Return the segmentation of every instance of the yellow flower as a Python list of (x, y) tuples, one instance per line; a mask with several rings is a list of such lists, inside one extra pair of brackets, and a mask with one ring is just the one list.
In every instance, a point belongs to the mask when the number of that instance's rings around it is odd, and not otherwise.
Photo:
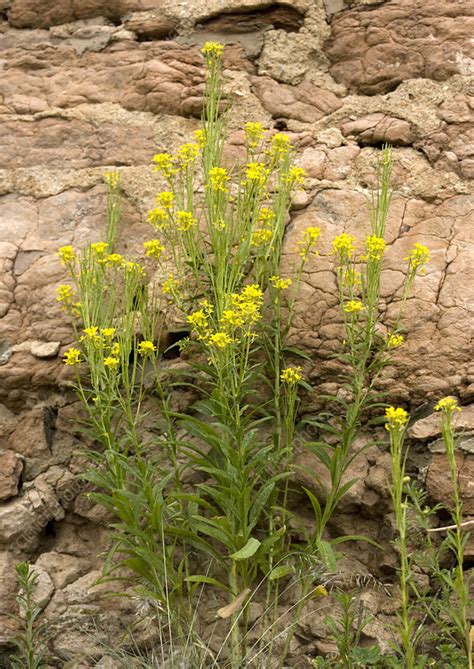
[(172, 209), (174, 202), (174, 194), (169, 191), (165, 191), (160, 193), (156, 197), (156, 201), (159, 206), (168, 209)]
[(387, 341), (387, 348), (392, 349), (397, 348), (403, 345), (404, 341), (404, 339), (403, 335), (399, 334), (390, 333), (388, 336)]
[(288, 288), (292, 283), (292, 281), (290, 278), (286, 279), (281, 278), (283, 277), (276, 276), (272, 276), (268, 279), (273, 286), (273, 287), (279, 290), (283, 290)]
[(301, 257), (306, 260), (312, 247), (315, 245), (320, 235), (320, 227), (310, 226), (304, 230), (301, 240), (298, 243), (298, 252)]
[(220, 349), (224, 349), (230, 344), (232, 343), (232, 339), (227, 333), (223, 332), (217, 332), (209, 336), (208, 340), (210, 345)]
[(282, 370), (280, 377), (281, 382), (285, 383), (289, 385), (294, 385), (303, 379), (302, 378), (301, 371), (301, 367), (297, 366), (298, 367), (289, 367)]
[(120, 362), (118, 358), (111, 356), (109, 356), (104, 359), (104, 366), (108, 367), (115, 370), (118, 366)]
[(266, 207), (262, 207), (259, 212), (258, 217), (258, 222), (263, 224), (265, 225), (271, 223), (275, 217), (274, 213), (270, 208)]
[(332, 243), (332, 253), (338, 256), (340, 261), (341, 265), (344, 264), (351, 259), (353, 255), (355, 250), (355, 246), (356, 238), (347, 234), (348, 233), (343, 233), (335, 238)]
[(258, 122), (247, 122), (244, 126), (244, 130), (246, 142), (250, 148), (255, 149), (259, 144), (262, 139), (264, 134), (264, 130), (262, 124)]
[(148, 340), (144, 340), (139, 343), (137, 349), (139, 354), (143, 356), (150, 355), (156, 351), (156, 347), (153, 343), (153, 342)]
[(208, 41), (202, 46), (201, 53), (207, 58), (214, 58), (218, 59), (223, 55), (224, 45), (218, 42)]
[(205, 137), (204, 132), (202, 129), (197, 129), (199, 130), (194, 131), (194, 136), (196, 141), (201, 149), (204, 145), (205, 141)]
[(167, 294), (171, 294), (176, 291), (179, 285), (179, 283), (174, 277), (171, 273), (163, 283), (162, 288), (163, 293)]
[(252, 232), (251, 237), (251, 246), (260, 246), (266, 243), (272, 239), (273, 235), (273, 231), (269, 229), (265, 228), (261, 228), (256, 230)]
[(66, 351), (63, 357), (63, 362), (67, 365), (73, 366), (82, 363), (81, 355), (81, 351), (75, 348), (71, 348), (67, 351)]
[(165, 248), (157, 238), (152, 240), (146, 241), (143, 245), (146, 253), (144, 254), (148, 257), (152, 257), (158, 260), (160, 259), (163, 252), (164, 252)]
[(205, 312), (203, 308), (194, 312), (187, 317), (187, 322), (191, 324), (195, 328), (199, 329), (200, 328), (206, 328), (208, 324), (208, 316)]
[(197, 219), (193, 217), (192, 212), (182, 211), (177, 211), (175, 217), (176, 219), (177, 229), (181, 231), (187, 231), (191, 228), (197, 223)]
[(242, 315), (236, 311), (228, 309), (230, 310), (224, 310), (222, 316), (219, 321), (220, 325), (225, 328), (232, 328), (243, 327), (244, 323), (244, 319)]
[(179, 163), (184, 166), (194, 163), (198, 157), (200, 148), (198, 144), (194, 143), (185, 143), (178, 148), (177, 155)]
[(248, 323), (254, 323), (260, 319), (261, 317), (260, 309), (263, 302), (263, 292), (257, 284), (251, 284), (246, 286), (240, 293), (234, 293), (230, 295), (230, 303), (234, 310)]
[(375, 262), (381, 260), (384, 254), (386, 245), (385, 241), (383, 238), (372, 235), (367, 237), (366, 242), (366, 258)]
[(271, 140), (271, 154), (276, 157), (281, 156), (288, 153), (291, 147), (291, 143), (288, 135), (281, 133), (276, 133)]
[(126, 261), (123, 266), (125, 270), (128, 274), (130, 274), (134, 272), (138, 274), (139, 275), (144, 273), (144, 269), (140, 264), (133, 261)]
[(211, 315), (214, 311), (214, 306), (206, 299), (204, 299), (199, 302), (199, 304), (202, 308), (204, 312), (207, 316)]
[(153, 156), (152, 160), (156, 166), (153, 171), (158, 171), (162, 173), (165, 178), (169, 178), (174, 175), (177, 171), (174, 167), (173, 157), (168, 153), (160, 153)]
[(65, 304), (66, 305), (70, 305), (72, 301), (73, 293), (72, 287), (69, 285), (61, 285), (56, 289), (57, 293), (56, 300)]
[(392, 406), (385, 410), (386, 425), (385, 426), (387, 430), (392, 431), (398, 431), (402, 430), (407, 422), (409, 417), (407, 412), (402, 408), (396, 408)]
[(263, 303), (263, 292), (261, 288), (256, 284), (250, 284), (245, 286), (240, 295), (242, 301), (249, 302), (254, 302), (259, 304)]
[(121, 350), (120, 348), (120, 344), (117, 342), (115, 342), (112, 347), (110, 351), (111, 355), (113, 356), (117, 356), (119, 355)]
[(263, 186), (267, 180), (269, 175), (269, 171), (265, 164), (261, 162), (251, 162), (246, 165), (245, 175), (246, 175), (247, 182), (256, 182), (258, 185)]
[(110, 327), (112, 328), (101, 328), (100, 331), (101, 336), (105, 339), (112, 339), (114, 336), (116, 332), (116, 328)]
[(109, 172), (104, 174), (104, 179), (111, 189), (115, 189), (118, 187), (120, 180), (120, 173), (116, 171), (112, 172)]
[(227, 186), (228, 176), (227, 169), (218, 167), (214, 167), (209, 170), (208, 178), (209, 176), (209, 187), (216, 192), (228, 192)]
[(84, 335), (80, 337), (81, 342), (85, 340), (95, 344), (101, 343), (101, 338), (99, 334), (98, 327), (96, 326), (86, 327), (83, 331)]
[(169, 215), (167, 211), (160, 207), (152, 209), (148, 212), (147, 221), (156, 227), (161, 229), (166, 226), (169, 221)]
[(94, 253), (99, 259), (103, 259), (104, 255), (108, 248), (108, 244), (105, 242), (96, 242), (98, 243), (93, 243), (89, 246)]
[(288, 174), (288, 180), (290, 187), (294, 187), (303, 183), (303, 180), (306, 175), (306, 171), (302, 168), (296, 167), (291, 167)]
[(59, 249), (57, 254), (59, 257), (62, 263), (66, 265), (74, 261), (76, 257), (74, 250), (72, 245), (67, 245), (60, 248)]
[(350, 300), (345, 304), (343, 308), (346, 313), (350, 313), (355, 314), (359, 313), (364, 307), (362, 303), (362, 302), (355, 300)]
[(430, 258), (430, 253), (428, 248), (424, 245), (417, 243), (415, 243), (413, 248), (404, 259), (409, 261), (409, 270), (417, 270), (425, 265), (429, 262)]
[(109, 266), (118, 265), (122, 264), (123, 260), (122, 254), (114, 253), (107, 255), (107, 256), (105, 260)]
[(439, 400), (435, 407), (435, 411), (442, 411), (443, 413), (450, 414), (454, 413), (454, 411), (461, 411), (461, 407), (458, 404), (457, 398), (452, 397), (448, 396)]

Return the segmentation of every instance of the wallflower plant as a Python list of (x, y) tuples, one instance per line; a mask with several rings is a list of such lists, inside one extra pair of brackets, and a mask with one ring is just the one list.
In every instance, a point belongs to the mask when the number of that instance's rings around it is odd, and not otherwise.
[[(280, 274), (285, 227), (293, 194), (304, 182), (304, 171), (293, 164), (294, 150), (287, 135), (266, 130), (257, 121), (244, 124), (245, 161), (232, 169), (222, 158), (228, 120), (222, 82), (223, 45), (208, 41), (201, 50), (207, 68), (202, 128), (173, 155), (164, 151), (153, 156), (153, 168), (162, 186), (148, 215), (153, 237), (144, 243), (145, 264), (126, 259), (116, 251), (120, 205), (120, 179), (117, 173), (106, 174), (108, 223), (106, 241), (94, 242), (80, 252), (67, 245), (57, 252), (69, 274), (70, 285), (59, 287), (58, 297), (74, 320), (76, 344), (65, 353), (64, 360), (75, 372), (75, 388), (87, 412), (89, 427), (101, 448), (89, 454), (93, 464), (86, 477), (99, 489), (94, 498), (114, 514), (114, 547), (105, 569), (109, 577), (121, 566), (134, 572), (137, 592), (165, 613), (170, 654), (179, 638), (194, 636), (194, 608), (199, 587), (224, 592), (228, 605), (217, 616), (230, 621), (225, 643), (209, 667), (267, 666), (278, 639), (279, 647), (278, 667), (284, 667), (298, 618), (318, 587), (318, 574), (337, 569), (337, 544), (359, 536), (328, 540), (327, 529), (340, 501), (356, 481), (342, 482), (351, 462), (361, 452), (353, 448), (361, 422), (381, 402), (376, 383), (393, 350), (404, 343), (397, 320), (384, 340), (377, 334), (381, 320), (380, 289), (390, 191), (390, 149), (382, 150), (372, 208), (370, 233), (362, 244), (348, 230), (332, 241), (344, 343), (338, 355), (352, 399), (327, 398), (340, 409), (330, 424), (323, 415), (298, 421), (299, 393), (308, 387), (303, 367), (308, 355), (289, 344), (297, 297), (307, 261), (317, 257), (321, 229), (308, 226), (294, 248), (297, 261), (290, 276)], [(322, 503), (311, 490), (305, 490), (314, 512), (314, 531), (303, 531), (305, 541), (296, 543), (290, 532), (289, 488), (296, 442), (313, 453), (329, 472), (330, 486)], [(186, 353), (178, 371), (161, 358), (163, 313), (170, 305), (191, 333), (181, 344)], [(284, 630), (278, 630), (281, 587), (299, 586), (300, 597)], [(249, 600), (258, 596), (265, 600), (258, 645), (249, 645)], [(409, 254), (403, 301), (430, 253), (418, 244)], [(390, 409), (387, 418), (391, 437), (398, 449), (406, 418), (399, 409)], [(185, 387), (198, 399), (184, 412), (173, 408), (174, 398)], [(309, 441), (299, 433), (309, 424), (320, 430), (320, 441)], [(408, 608), (402, 617), (406, 646), (412, 634)], [(153, 439), (147, 441), (150, 414), (154, 416)], [(323, 437), (328, 429), (337, 437), (330, 445)], [(197, 654), (204, 641), (190, 644)]]

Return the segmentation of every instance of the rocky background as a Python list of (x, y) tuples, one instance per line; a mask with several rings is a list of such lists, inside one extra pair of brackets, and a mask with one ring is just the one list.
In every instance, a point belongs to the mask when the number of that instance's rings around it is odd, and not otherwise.
[[(464, 429), (458, 458), (467, 516), (474, 515), (474, 363), (472, 359), (472, 328), (474, 320), (474, 221), (468, 181), (474, 174), (474, 100), (472, 96), (474, 11), (471, 0), (298, 0), (274, 3), (263, 0), (0, 0), (0, 264), (2, 275), (0, 286), (0, 667), (6, 667), (12, 623), (6, 615), (14, 609), (14, 563), (20, 559), (31, 559), (39, 576), (38, 600), (51, 624), (51, 646), (60, 666), (90, 666), (76, 661), (85, 652), (101, 657), (101, 642), (114, 643), (134, 612), (133, 603), (101, 598), (105, 586), (94, 587), (107, 543), (107, 517), (88, 502), (77, 476), (83, 463), (76, 451), (85, 444), (74, 421), (79, 413), (60, 356), (71, 341), (72, 333), (55, 300), (54, 288), (66, 278), (55, 252), (59, 246), (100, 240), (104, 234), (105, 210), (104, 170), (119, 169), (124, 191), (121, 251), (135, 255), (149, 234), (145, 220), (159, 183), (149, 164), (153, 154), (189, 140), (199, 121), (204, 75), (198, 47), (207, 39), (225, 42), (225, 85), (234, 102), (228, 156), (238, 155), (243, 140), (238, 128), (244, 120), (261, 120), (267, 128), (288, 131), (299, 150), (299, 163), (308, 172), (304, 190), (296, 196), (286, 241), (285, 265), (291, 263), (297, 237), (308, 224), (322, 227), (321, 255), (308, 265), (301, 296), (296, 336), (314, 360), (305, 372), (316, 390), (305, 399), (306, 411), (317, 405), (317, 393), (336, 390), (330, 354), (338, 345), (335, 280), (328, 254), (332, 237), (344, 230), (360, 235), (368, 230), (368, 206), (374, 175), (374, 151), (387, 141), (395, 147), (394, 198), (389, 220), (384, 295), (388, 320), (397, 307), (403, 278), (403, 258), (415, 240), (429, 246), (433, 258), (424, 277), (418, 278), (406, 312), (407, 342), (382, 380), (392, 399), (416, 411), (410, 432), (419, 471), (432, 501), (449, 501), (445, 464), (431, 407), (440, 396), (454, 394), (466, 405), (458, 420)], [(353, 466), (361, 479), (344, 502), (332, 531), (366, 532), (387, 545), (386, 556), (362, 550), (352, 571), (382, 579), (394, 569), (388, 499), (388, 454), (374, 448)], [(306, 651), (324, 647), (325, 630), (314, 616), (297, 637)], [(380, 603), (367, 586), (367, 599), (374, 614), (390, 613)]]

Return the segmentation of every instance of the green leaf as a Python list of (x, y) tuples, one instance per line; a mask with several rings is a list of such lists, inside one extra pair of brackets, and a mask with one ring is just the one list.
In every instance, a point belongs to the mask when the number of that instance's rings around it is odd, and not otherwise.
[(282, 350), (283, 355), (284, 354), (286, 353), (291, 354), (309, 361), (311, 361), (311, 357), (307, 353), (296, 347), (289, 346), (285, 346)]
[(322, 511), (321, 506), (318, 500), (314, 494), (310, 490), (303, 486), (303, 489), (307, 495), (311, 503), (315, 516), (316, 523), (318, 528), (321, 527), (322, 521)]
[(283, 578), (293, 573), (294, 573), (294, 569), (292, 565), (281, 565), (274, 568), (270, 573), (268, 577), (269, 581), (279, 580), (277, 579)]
[(317, 541), (316, 546), (317, 549), (320, 554), (322, 561), (327, 565), (328, 569), (332, 572), (336, 571), (337, 564), (336, 555), (334, 551), (330, 542), (321, 539)]
[(228, 586), (222, 583), (216, 579), (205, 575), (193, 575), (185, 578), (185, 581), (191, 583), (199, 583), (212, 585), (221, 589), (229, 592), (230, 590)]
[(332, 540), (332, 545), (337, 545), (349, 541), (362, 541), (370, 544), (382, 550), (383, 546), (374, 540), (364, 535), (345, 535)]
[(248, 559), (254, 555), (258, 549), (261, 543), (260, 541), (252, 537), (247, 541), (244, 547), (230, 556), (234, 561), (244, 560)]

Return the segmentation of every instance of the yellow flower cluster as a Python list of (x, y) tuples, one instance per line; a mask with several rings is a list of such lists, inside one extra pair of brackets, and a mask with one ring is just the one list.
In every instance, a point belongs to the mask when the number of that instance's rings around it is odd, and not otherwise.
[(376, 262), (381, 260), (384, 254), (386, 245), (385, 241), (383, 238), (372, 235), (367, 237), (366, 242), (366, 259)]
[(301, 366), (295, 367), (288, 367), (281, 371), (280, 380), (284, 383), (290, 385), (294, 385), (302, 380), (301, 370)]
[(105, 255), (108, 249), (108, 244), (105, 242), (98, 242), (94, 243), (90, 243), (90, 247), (91, 250), (97, 258), (101, 260), (105, 260)]
[(273, 231), (270, 227), (275, 217), (274, 211), (267, 207), (262, 207), (258, 213), (257, 222), (258, 227), (251, 233), (251, 246), (260, 246), (270, 241), (273, 236)]
[(335, 238), (332, 243), (332, 253), (337, 256), (338, 256), (340, 264), (342, 265), (351, 260), (354, 254), (355, 250), (355, 246), (356, 238), (347, 234), (348, 233), (343, 233)]
[(281, 278), (283, 277), (277, 276), (270, 276), (269, 280), (273, 287), (277, 289), (278, 290), (282, 290), (286, 289), (292, 284), (292, 280), (290, 278), (286, 279)]
[(80, 341), (86, 341), (98, 348), (105, 348), (110, 349), (116, 356), (120, 351), (120, 345), (111, 341), (116, 333), (116, 329), (112, 327), (99, 329), (97, 326), (90, 326), (83, 330), (84, 334), (81, 336)]
[(291, 147), (291, 143), (289, 138), (287, 134), (281, 133), (276, 133), (271, 140), (271, 146), (270, 153), (272, 157), (276, 158), (280, 158), (289, 153)]
[(218, 42), (208, 41), (202, 46), (201, 53), (207, 58), (213, 58), (217, 59), (221, 57), (224, 49), (224, 45)]
[(123, 259), (122, 255), (117, 253), (113, 253), (106, 256), (105, 261), (106, 263), (109, 267), (114, 266), (118, 266), (123, 264)]
[(134, 272), (139, 275), (144, 274), (144, 269), (140, 264), (133, 261), (126, 261), (123, 263), (123, 267), (128, 274), (129, 272), (129, 274)]
[(454, 411), (461, 411), (461, 407), (458, 404), (457, 398), (452, 397), (448, 396), (439, 400), (435, 407), (435, 411), (442, 411), (443, 413), (450, 414), (454, 413)]
[(61, 303), (62, 303), (66, 306), (70, 306), (72, 304), (73, 296), (73, 288), (69, 285), (64, 284), (59, 286), (56, 290), (57, 294), (56, 300)]
[(264, 130), (262, 124), (258, 122), (247, 122), (244, 126), (244, 130), (246, 142), (249, 148), (254, 149), (259, 145), (264, 135)]
[(167, 209), (171, 209), (174, 204), (174, 194), (169, 191), (163, 191), (156, 196), (156, 202), (158, 206)]
[(59, 249), (57, 254), (63, 264), (67, 265), (71, 263), (75, 260), (76, 256), (72, 245), (67, 245), (60, 248)]
[(193, 143), (185, 143), (178, 148), (177, 155), (178, 161), (181, 166), (186, 166), (195, 162), (199, 154), (200, 148), (199, 144)]
[(169, 215), (167, 211), (160, 207), (158, 207), (153, 209), (148, 212), (147, 221), (159, 229), (164, 229), (169, 222)]
[(208, 340), (210, 335), (209, 319), (215, 309), (209, 301), (205, 299), (200, 302), (201, 308), (188, 316), (187, 321), (192, 327), (195, 334), (198, 340)]
[(303, 183), (303, 180), (306, 175), (305, 169), (298, 167), (294, 167), (294, 166), (289, 169), (288, 175), (288, 181), (289, 185), (293, 188)]
[(232, 343), (232, 339), (227, 333), (223, 332), (217, 332), (210, 335), (208, 341), (210, 345), (219, 349), (223, 349)]
[(260, 246), (265, 244), (272, 239), (273, 235), (273, 231), (267, 228), (261, 228), (253, 231), (251, 235), (251, 246)]
[(181, 231), (187, 231), (191, 228), (197, 224), (197, 219), (193, 217), (192, 212), (182, 211), (177, 211), (175, 215), (176, 225), (177, 229)]
[(204, 132), (202, 129), (197, 129), (199, 130), (194, 131), (194, 135), (196, 142), (199, 146), (201, 149), (204, 145), (205, 141), (205, 137)]
[(155, 345), (154, 345), (152, 341), (146, 340), (142, 340), (138, 345), (137, 349), (139, 354), (143, 356), (152, 355), (157, 350)]
[(204, 309), (199, 309), (191, 314), (187, 317), (187, 321), (195, 330), (207, 329), (208, 325), (208, 320), (209, 314), (205, 313)]
[[(320, 227), (310, 226), (305, 229), (301, 238), (298, 243), (298, 253), (304, 261), (308, 256), (310, 251), (314, 246), (320, 235)], [(317, 251), (315, 251), (315, 252), (317, 256)]]
[(231, 294), (230, 299), (231, 305), (244, 319), (247, 323), (254, 323), (258, 321), (261, 316), (260, 310), (263, 303), (263, 293), (260, 287), (256, 284), (249, 284), (239, 293)]
[(258, 219), (257, 219), (260, 224), (267, 225), (271, 224), (275, 217), (275, 215), (273, 211), (268, 207), (262, 207), (259, 211), (258, 215)]
[(80, 341), (84, 341), (85, 340), (95, 344), (99, 344), (102, 343), (102, 339), (99, 333), (99, 330), (97, 326), (86, 327), (83, 331), (84, 335), (81, 336)]
[(162, 288), (163, 293), (166, 294), (172, 294), (176, 292), (178, 290), (179, 286), (179, 281), (177, 281), (173, 275), (171, 273), (163, 283)]
[(269, 171), (265, 164), (261, 162), (251, 162), (246, 165), (245, 175), (246, 177), (246, 183), (253, 183), (260, 186), (264, 186), (267, 180), (269, 175)]
[(109, 368), (113, 370), (116, 370), (120, 363), (120, 361), (117, 357), (113, 356), (107, 356), (104, 360), (104, 366)]
[(239, 328), (244, 326), (245, 322), (243, 315), (236, 310), (228, 309), (229, 310), (224, 310), (222, 316), (219, 320), (220, 325), (225, 329), (230, 329)]
[(390, 333), (388, 336), (387, 341), (387, 348), (390, 349), (394, 349), (399, 347), (403, 345), (404, 341), (404, 339), (403, 335), (399, 334)]
[(118, 186), (120, 182), (120, 173), (116, 171), (112, 172), (109, 172), (104, 174), (104, 179), (108, 185), (111, 189), (116, 189)]
[(81, 355), (81, 351), (75, 348), (71, 348), (67, 351), (66, 351), (63, 357), (63, 362), (67, 365), (73, 366), (81, 363), (82, 361)]
[(112, 327), (110, 328), (101, 328), (100, 333), (104, 339), (109, 340), (113, 338), (115, 336), (116, 330), (116, 329)]
[(208, 176), (210, 188), (216, 192), (222, 192), (224, 193), (228, 192), (227, 183), (229, 178), (226, 168), (214, 167), (209, 170)]
[(147, 257), (151, 257), (159, 260), (164, 252), (165, 248), (161, 242), (157, 239), (154, 239), (144, 242), (143, 246), (145, 250), (145, 254)]
[(430, 258), (430, 254), (429, 250), (426, 246), (419, 243), (415, 243), (413, 248), (404, 259), (409, 261), (409, 269), (413, 270), (417, 270), (425, 265), (429, 262)]
[(168, 179), (175, 175), (177, 171), (174, 165), (174, 161), (172, 155), (168, 153), (160, 153), (153, 156), (152, 161), (156, 166), (153, 171), (157, 171), (161, 172), (164, 177)]
[(355, 300), (349, 300), (344, 306), (344, 311), (347, 313), (353, 314), (357, 314), (361, 311), (362, 311), (364, 307), (361, 301)]
[(386, 424), (385, 426), (387, 430), (392, 431), (398, 431), (402, 430), (408, 421), (409, 416), (407, 412), (402, 408), (396, 408), (390, 405), (385, 411)]

